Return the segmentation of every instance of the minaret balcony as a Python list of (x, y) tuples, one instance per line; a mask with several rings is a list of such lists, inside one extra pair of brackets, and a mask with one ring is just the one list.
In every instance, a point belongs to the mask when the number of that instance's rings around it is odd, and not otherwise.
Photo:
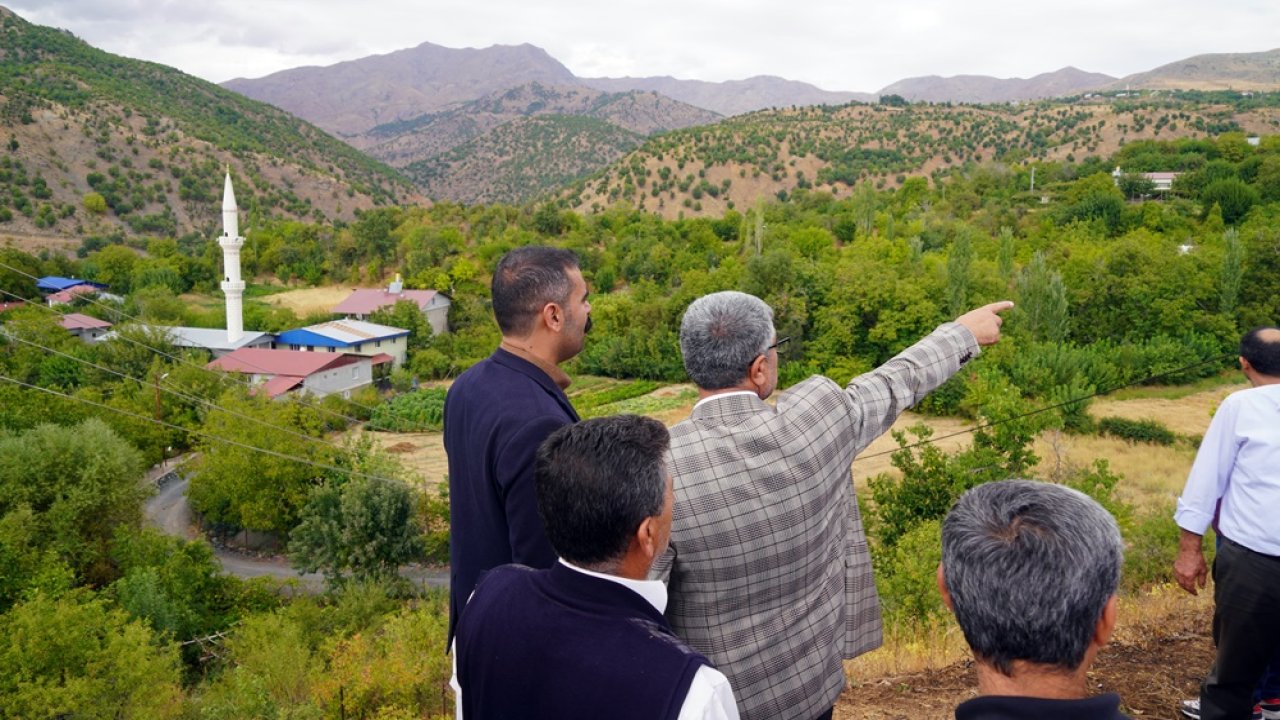
[(224, 291), (238, 291), (242, 292), (245, 288), (245, 281), (223, 281), (220, 288)]

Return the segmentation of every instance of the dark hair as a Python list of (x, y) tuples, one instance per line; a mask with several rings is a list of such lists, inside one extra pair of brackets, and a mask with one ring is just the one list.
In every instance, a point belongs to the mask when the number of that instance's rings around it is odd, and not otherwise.
[(669, 444), (669, 433), (663, 424), (651, 418), (632, 415), (620, 415), (588, 420), (558, 429), (544, 442), (537, 453), (535, 479), (538, 510), (552, 546), (561, 558), (581, 566), (593, 566), (621, 559), (642, 520), (661, 514), (665, 501), (666, 479), (664, 460)]
[(1257, 372), (1267, 376), (1280, 377), (1280, 328), (1266, 326), (1256, 328), (1247, 333), (1241, 340), (1239, 353)]
[(958, 624), (975, 655), (1007, 676), (1012, 674), (1012, 662), (1019, 660), (1073, 671), (1080, 666), (1108, 600), (1117, 590), (1123, 558), (1122, 540), (1114, 518), (1094, 500), (1074, 489), (1050, 483), (1021, 480), (1009, 480), (976, 486), (960, 497), (942, 524), (942, 563), (944, 579)]
[(491, 286), (492, 307), (499, 327), (504, 335), (523, 335), (532, 331), (536, 315), (549, 303), (567, 304), (572, 287), (569, 270), (580, 267), (576, 255), (568, 250), (544, 246), (524, 246), (510, 251), (501, 258), (493, 274)]

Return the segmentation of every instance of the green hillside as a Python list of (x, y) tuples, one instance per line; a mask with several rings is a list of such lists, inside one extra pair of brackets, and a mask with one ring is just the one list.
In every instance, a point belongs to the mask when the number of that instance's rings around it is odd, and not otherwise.
[(454, 149), (439, 158), (411, 164), (404, 170), (430, 197), (446, 197), (464, 203), (504, 202), (521, 203), (553, 192), (614, 161), (641, 144), (643, 137), (606, 121), (584, 116), (547, 115), (519, 119), (508, 123)]
[(798, 190), (821, 190), (841, 197), (862, 181), (882, 189), (900, 186), (908, 176), (934, 177), (969, 166), (995, 161), (1007, 165), (1052, 161), (1072, 162), (1111, 154), (1134, 141), (1213, 137), (1223, 133), (1272, 134), (1280, 130), (1280, 93), (1243, 96), (1237, 93), (1178, 93), (1116, 94), (1037, 103), (992, 105), (910, 104), (893, 97), (882, 103), (776, 109), (730, 118), (716, 124), (674, 131), (652, 139), (623, 159), (570, 189), (562, 196), (569, 207), (591, 212), (618, 203), (674, 218), (680, 214), (715, 215), (751, 204), (761, 197), (783, 197)]
[[(224, 165), (253, 181), (243, 184), (242, 205), (265, 213), (297, 217), (342, 217), (356, 208), (403, 201), (413, 190), (395, 171), (280, 110), (161, 65), (124, 58), (93, 48), (68, 32), (29, 23), (0, 8), (0, 131), (5, 135), (4, 172), (0, 172), (0, 207), (11, 217), (0, 228), (64, 233), (112, 229), (115, 225), (137, 232), (179, 232), (202, 229), (210, 219), (203, 204), (217, 199)], [(84, 200), (89, 192), (103, 196), (108, 208)]]

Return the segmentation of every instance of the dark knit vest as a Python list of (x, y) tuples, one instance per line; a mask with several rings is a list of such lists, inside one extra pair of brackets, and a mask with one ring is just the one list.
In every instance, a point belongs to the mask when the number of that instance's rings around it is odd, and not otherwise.
[(695, 673), (709, 662), (673, 634), (663, 616), (641, 596), (620, 584), (579, 573), (558, 563), (549, 570), (535, 570), (515, 564), (496, 568), (483, 577), (460, 619), (457, 631), (457, 666), (465, 720), (513, 720), (526, 718), (652, 720), (677, 718)]

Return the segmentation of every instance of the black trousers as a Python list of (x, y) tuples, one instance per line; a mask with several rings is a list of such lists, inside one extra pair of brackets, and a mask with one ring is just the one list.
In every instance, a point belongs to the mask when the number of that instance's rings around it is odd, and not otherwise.
[(1217, 650), (1216, 660), (1201, 688), (1201, 720), (1250, 720), (1253, 704), (1252, 693), (1270, 660), (1280, 648), (1280, 558), (1255, 552), (1224, 538), (1214, 562), (1215, 602), (1213, 637)]

